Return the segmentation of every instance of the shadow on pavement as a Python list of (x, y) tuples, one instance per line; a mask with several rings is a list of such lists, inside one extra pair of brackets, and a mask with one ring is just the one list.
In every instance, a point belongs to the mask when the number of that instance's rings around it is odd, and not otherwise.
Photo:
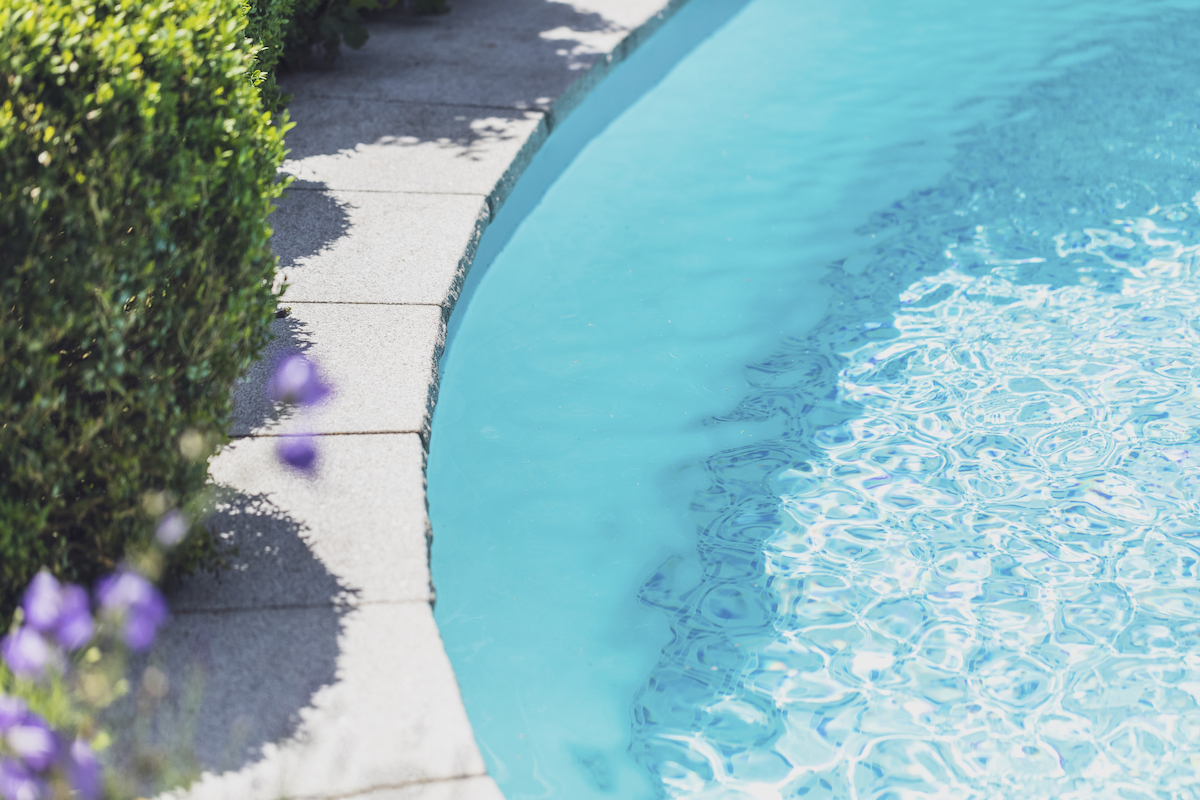
[[(112, 728), (124, 735), (114, 752), (128, 760), (136, 737), (140, 752), (187, 752), (190, 743), (200, 770), (222, 772), (259, 760), (264, 746), (295, 736), (303, 712), (318, 691), (334, 683), (339, 652), (338, 641), (351, 593), (313, 556), (304, 541), (306, 530), (264, 495), (249, 495), (227, 490), (209, 524), (229, 552), (229, 566), (218, 575), (200, 574), (184, 579), (167, 594), (173, 616), (150, 655), (131, 664), (132, 695), (112, 711)], [(150, 725), (133, 723), (136, 707), (154, 708)]]
[[(279, 259), (278, 269), (284, 270), (297, 265), (304, 259), (318, 254), (346, 235), (350, 227), (348, 214), (343, 203), (325, 191), (323, 184), (299, 181), (294, 183), (278, 202), (276, 210), (270, 218), (274, 231), (272, 246)], [(286, 306), (286, 293), (282, 302)]]

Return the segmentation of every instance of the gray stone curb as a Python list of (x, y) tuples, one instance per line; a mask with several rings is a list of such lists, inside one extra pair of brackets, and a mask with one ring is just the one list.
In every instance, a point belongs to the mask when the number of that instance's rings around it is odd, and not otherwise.
[[(287, 171), (297, 179), (273, 219), (290, 315), (275, 324), (275, 341), (235, 392), (234, 442), (211, 463), (211, 476), (222, 494), (214, 530), (238, 548), (233, 569), (220, 576), (188, 579), (170, 598), (176, 615), (156, 656), (176, 675), (199, 663), (204, 675), (204, 700), (192, 726), (205, 774), (178, 797), (228, 799), (503, 800), (483, 763), (433, 618), (424, 469), (446, 327), (482, 235), (549, 134), (603, 78), (687, 0), (455, 1), (452, 14), (437, 18), (386, 17), (374, 23), (367, 47), (348, 53), (332, 70), (289, 76), (284, 87), (294, 94)], [(335, 387), (334, 395), (312, 413), (299, 414), (267, 402), (263, 389), (273, 363), (296, 352), (315, 360)], [(320, 461), (316, 478), (285, 470), (273, 458), (278, 437), (302, 431), (319, 435)]]

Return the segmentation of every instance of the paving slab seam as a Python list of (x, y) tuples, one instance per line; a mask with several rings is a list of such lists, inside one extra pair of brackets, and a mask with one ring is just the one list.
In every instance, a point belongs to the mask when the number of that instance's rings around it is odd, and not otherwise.
[[(422, 435), (422, 430), (416, 429), (398, 429), (396, 430), (356, 430), (318, 433), (313, 435), (318, 437), (363, 436)], [(280, 432), (265, 431), (249, 434), (231, 435), (229, 439), (236, 440), (284, 438), (292, 438), (304, 434)]]
[(285, 610), (338, 608), (347, 610), (360, 607), (375, 605), (401, 605), (409, 603), (429, 603), (430, 599), (426, 597), (418, 597), (409, 599), (344, 602), (331, 601), (327, 603), (303, 603), (247, 606), (241, 607), (193, 607), (172, 611), (173, 615), (180, 616), (203, 614), (238, 614)]
[[(433, 100), (413, 100), (397, 98), (373, 98), (363, 97), (373, 102), (399, 105), (430, 106), (505, 111), (525, 111), (545, 113), (551, 109), (552, 105), (518, 105), (469, 103), (461, 102), (441, 102)], [(349, 95), (339, 94), (328, 94), (316, 92), (311, 92), (304, 95), (306, 99), (324, 99), (335, 100), (346, 99)]]
[(552, 127), (567, 116), (608, 73), (612, 68), (622, 62), (690, 0), (668, 0), (658, 11), (642, 24), (629, 30), (626, 36), (617, 42), (611, 51), (593, 65), (552, 104), (548, 112), (549, 122)]
[[(275, 340), (236, 391), (231, 442), (209, 466), (214, 482), (226, 488), (213, 530), (238, 545), (238, 570), (220, 580), (197, 575), (175, 592), (165, 662), (181, 665), (196, 651), (213, 653), (209, 711), (195, 740), (217, 756), (199, 755), (210, 768), (181, 796), (196, 800), (504, 800), (486, 770), (434, 620), (425, 469), (448, 324), (483, 236), (538, 150), (584, 97), (688, 0), (514, 0), (500, 9), (485, 0), (459, 0), (445, 24), (374, 23), (370, 42), (329, 72), (291, 76), (283, 87), (293, 95), (288, 171), (297, 177), (274, 218), (281, 273), (291, 288), (280, 301), (293, 311), (275, 322)], [(318, 362), (335, 391), (324, 406), (296, 415), (265, 400), (272, 365), (299, 352)], [(428, 67), (403, 60), (423, 46), (433, 53), (440, 98), (362, 97), (362, 93), (386, 94), (395, 75)], [(317, 479), (277, 467), (275, 442), (302, 433), (319, 439)], [(217, 747), (245, 720), (253, 732), (240, 767), (229, 770)], [(491, 62), (476, 54), (479, 38), (502, 29), (519, 35), (500, 40)], [(559, 43), (575, 35), (587, 68), (579, 69)], [(488, 19), (498, 13), (529, 24), (498, 26)], [(593, 31), (599, 34), (607, 52), (587, 49)], [(532, 102), (511, 102), (514, 91)]]
[[(420, 786), (443, 784), (466, 779), (479, 778), (488, 775), (484, 770), (480, 772), (445, 778), (423, 779), (391, 784), (382, 784), (347, 794), (328, 796), (320, 800), (346, 800), (364, 795), (388, 790), (403, 789)], [(295, 798), (295, 800), (310, 800), (310, 798)]]
[(329, 301), (307, 300), (289, 300), (288, 303), (315, 305), (353, 306), (357, 305), (376, 306), (403, 306), (444, 308), (444, 304), (429, 302), (400, 302), (378, 301)]
[[(484, 198), (488, 195), (483, 192), (461, 192), (406, 190), (374, 189), (341, 190), (343, 191), (370, 194), (395, 195), (408, 195), (463, 196)], [(325, 193), (330, 189), (324, 186), (312, 186), (294, 184), (288, 187), (287, 192), (306, 191)]]

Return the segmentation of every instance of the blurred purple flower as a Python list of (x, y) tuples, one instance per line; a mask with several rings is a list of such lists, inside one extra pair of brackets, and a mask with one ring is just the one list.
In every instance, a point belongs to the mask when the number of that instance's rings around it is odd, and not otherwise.
[(70, 748), (66, 768), (67, 778), (75, 792), (84, 800), (96, 800), (100, 796), (102, 783), (100, 766), (90, 746), (81, 739), (77, 739)]
[(15, 725), (23, 721), (28, 714), (28, 707), (25, 701), (19, 698), (0, 694), (0, 735), (4, 734)]
[(40, 676), (52, 659), (53, 654), (49, 645), (37, 631), (28, 626), (22, 626), (0, 640), (0, 656), (15, 676), (22, 677), (35, 677)]
[(173, 547), (185, 538), (189, 530), (188, 518), (178, 510), (171, 510), (160, 520), (155, 533), (157, 541), (163, 546), (168, 548)]
[(16, 760), (8, 759), (0, 759), (0, 796), (6, 800), (40, 800), (47, 796), (47, 785), (35, 777), (30, 770)]
[(91, 614), (88, 594), (83, 588), (73, 584), (69, 584), (62, 588), (61, 610), (54, 633), (56, 639), (61, 645), (69, 650), (77, 650), (91, 641), (96, 630)]
[(309, 473), (314, 469), (317, 455), (314, 438), (308, 435), (297, 435), (279, 437), (276, 448), (279, 459), (290, 466)]
[(135, 650), (147, 650), (153, 643), (158, 629), (167, 619), (167, 608), (162, 596), (152, 584), (140, 575), (126, 569), (121, 570), (100, 580), (97, 586), (96, 595), (101, 607), (111, 616), (123, 622), (123, 637), (127, 645)]
[(24, 594), (22, 606), (27, 625), (42, 634), (53, 635), (61, 644), (69, 649), (77, 649), (91, 640), (94, 630), (87, 595), (83, 589), (73, 584), (62, 584), (46, 571), (42, 570), (31, 581)]
[(32, 579), (23, 596), (22, 608), (25, 616), (25, 622), (39, 632), (49, 632), (54, 628), (61, 612), (62, 600), (62, 586), (47, 570), (41, 570)]
[(278, 364), (268, 386), (269, 395), (272, 400), (307, 406), (317, 404), (330, 393), (329, 387), (322, 381), (314, 364), (302, 355), (292, 355)]
[(10, 752), (20, 758), (26, 766), (37, 772), (44, 771), (52, 765), (58, 754), (58, 745), (54, 734), (44, 720), (35, 714), (29, 713), (21, 722), (13, 726), (6, 732), (5, 737)]

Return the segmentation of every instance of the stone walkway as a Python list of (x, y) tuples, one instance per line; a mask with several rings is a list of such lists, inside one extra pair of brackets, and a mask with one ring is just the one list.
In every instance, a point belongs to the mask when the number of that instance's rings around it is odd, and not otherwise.
[[(238, 390), (235, 442), (212, 462), (212, 476), (225, 490), (217, 532), (240, 546), (235, 568), (220, 579), (192, 578), (171, 597), (175, 618), (158, 653), (172, 676), (182, 676), (191, 662), (203, 666), (203, 700), (193, 728), (206, 775), (185, 795), (196, 798), (370, 798), (374, 800), (502, 800), (485, 770), (433, 618), (424, 468), (445, 328), (482, 232), (556, 122), (682, 0), (454, 0), (451, 14), (429, 18), (389, 17), (373, 24), (367, 47), (346, 53), (333, 69), (289, 77), (284, 87), (294, 94), (287, 172), (298, 178), (273, 219), (291, 316), (276, 323), (276, 342)], [(291, 416), (264, 400), (264, 381), (273, 362), (300, 351), (317, 361), (336, 389), (333, 397), (312, 416)], [(320, 475), (311, 480), (276, 466), (276, 436), (302, 430), (320, 435)]]

